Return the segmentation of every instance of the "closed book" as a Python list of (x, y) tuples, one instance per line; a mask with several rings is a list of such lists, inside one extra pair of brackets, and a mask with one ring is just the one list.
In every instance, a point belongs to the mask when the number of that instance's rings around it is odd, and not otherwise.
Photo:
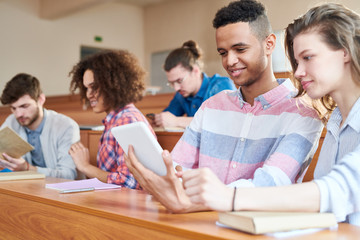
[(3, 160), (2, 153), (5, 153), (14, 158), (19, 158), (21, 157), (28, 152), (34, 149), (33, 146), (23, 139), (14, 131), (10, 128), (6, 127), (0, 130), (0, 156)]
[(45, 178), (45, 176), (44, 174), (33, 171), (17, 171), (15, 172), (1, 172), (0, 175), (0, 181), (17, 180), (34, 179), (38, 179)]
[(254, 234), (263, 234), (267, 233), (280, 232), (313, 228), (328, 228), (336, 226), (337, 222), (335, 216), (331, 213), (323, 213), (301, 212), (274, 212), (252, 211), (241, 211), (237, 212), (218, 212), (220, 223), (235, 229)]

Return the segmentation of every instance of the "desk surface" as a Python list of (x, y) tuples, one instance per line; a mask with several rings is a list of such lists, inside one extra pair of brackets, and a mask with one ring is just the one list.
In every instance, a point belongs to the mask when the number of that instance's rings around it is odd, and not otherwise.
[[(0, 217), (0, 227), (1, 237), (8, 239), (49, 239), (49, 235), (53, 239), (167, 239), (275, 239), (264, 235), (255, 236), (217, 226), (217, 212), (207, 212), (184, 214), (173, 214), (169, 213), (149, 195), (142, 191), (126, 189), (101, 190), (89, 192), (66, 194), (60, 194), (55, 190), (45, 188), (45, 184), (64, 181), (60, 179), (46, 178), (47, 179), (8, 181), (0, 182), (0, 202), (1, 206)], [(320, 239), (354, 239), (360, 235), (360, 228), (347, 224), (340, 224), (337, 231), (326, 230), (311, 234), (298, 236), (286, 239), (309, 239), (313, 240)]]

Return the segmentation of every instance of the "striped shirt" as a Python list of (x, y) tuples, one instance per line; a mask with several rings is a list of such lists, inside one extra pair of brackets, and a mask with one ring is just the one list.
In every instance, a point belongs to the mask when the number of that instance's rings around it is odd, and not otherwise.
[(331, 116), (327, 125), (327, 132), (317, 164), (314, 174), (315, 179), (320, 191), (320, 212), (333, 212), (339, 222), (343, 221), (360, 226), (360, 97), (352, 108), (347, 118), (341, 127), (342, 117), (338, 108), (335, 109)]
[(124, 152), (117, 142), (114, 136), (112, 135), (111, 130), (113, 127), (127, 124), (135, 122), (142, 121), (146, 123), (154, 135), (156, 136), (153, 130), (148, 122), (142, 113), (132, 104), (128, 104), (123, 108), (116, 111), (113, 111), (108, 114), (103, 121), (105, 128), (103, 133), (100, 139), (97, 157), (97, 163), (99, 168), (105, 171), (109, 172), (106, 182), (121, 185), (128, 188), (136, 189), (140, 189), (140, 186), (127, 167), (124, 158)]
[(312, 158), (317, 146), (318, 140), (323, 126), (316, 113), (312, 108), (305, 107), (298, 99), (294, 99), (295, 90), (289, 79), (278, 79), (280, 85), (255, 99), (253, 106), (243, 100), (240, 89), (233, 91), (226, 90), (216, 95), (204, 102), (172, 152), (173, 161), (186, 168), (195, 168), (208, 167), (226, 184), (236, 181), (235, 186), (269, 186), (289, 184), (295, 182), (303, 163)]

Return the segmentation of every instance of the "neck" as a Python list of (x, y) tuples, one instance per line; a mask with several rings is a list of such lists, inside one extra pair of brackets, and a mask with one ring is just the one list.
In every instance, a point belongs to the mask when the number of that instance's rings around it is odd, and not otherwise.
[(341, 125), (345, 122), (352, 108), (356, 102), (360, 97), (360, 81), (357, 79), (353, 79), (350, 75), (343, 83), (340, 88), (336, 91), (330, 93), (330, 95), (336, 103), (341, 113), (342, 117), (342, 121)]
[(199, 91), (201, 87), (203, 80), (203, 76), (201, 71), (197, 77), (197, 82), (196, 80), (197, 84), (195, 88), (195, 90), (191, 95), (191, 96), (195, 96)]
[(261, 75), (257, 77), (256, 81), (250, 85), (241, 87), (241, 90), (244, 100), (251, 105), (255, 104), (254, 103), (254, 99), (260, 95), (261, 95), (271, 90), (277, 86), (279, 85), (274, 75), (271, 67), (268, 67), (265, 71), (261, 73)]
[(40, 109), (39, 110), (39, 115), (38, 117), (34, 122), (27, 126), (27, 128), (29, 128), (31, 130), (35, 130), (39, 127), (41, 123), (44, 118), (44, 112), (42, 108)]

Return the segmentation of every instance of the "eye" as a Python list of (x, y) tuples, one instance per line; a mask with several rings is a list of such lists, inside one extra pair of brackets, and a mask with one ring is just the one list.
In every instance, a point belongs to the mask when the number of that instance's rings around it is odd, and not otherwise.
[(226, 55), (227, 52), (225, 51), (221, 51), (219, 52), (218, 52), (220, 56), (222, 56)]
[(236, 51), (241, 53), (245, 51), (247, 49), (243, 48), (237, 48)]
[(305, 60), (309, 60), (313, 57), (311, 56), (304, 56), (303, 59)]

